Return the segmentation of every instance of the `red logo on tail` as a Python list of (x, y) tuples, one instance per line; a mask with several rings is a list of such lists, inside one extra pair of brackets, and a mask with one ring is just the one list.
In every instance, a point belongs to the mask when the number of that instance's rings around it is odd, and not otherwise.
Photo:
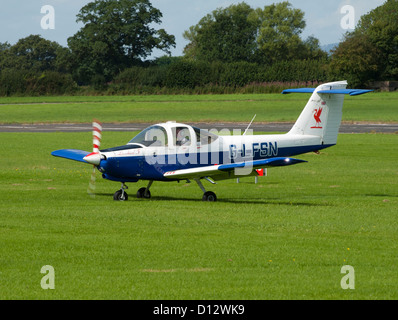
[(324, 127), (321, 127), (321, 122), (322, 122), (320, 118), (323, 111), (323, 108), (318, 108), (320, 109), (316, 109), (312, 112), (314, 112), (314, 118), (316, 122), (316, 126), (310, 128), (315, 129), (321, 129)]

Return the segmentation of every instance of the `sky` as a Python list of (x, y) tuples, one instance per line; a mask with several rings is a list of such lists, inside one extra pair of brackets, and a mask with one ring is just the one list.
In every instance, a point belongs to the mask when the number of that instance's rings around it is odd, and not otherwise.
[[(67, 39), (75, 34), (83, 25), (76, 23), (76, 16), (81, 8), (93, 0), (1, 0), (0, 21), (0, 42), (8, 42), (13, 45), (20, 39), (36, 33), (46, 39), (57, 42), (63, 46), (67, 46)], [(300, 9), (305, 13), (306, 27), (302, 35), (303, 40), (311, 35), (320, 40), (321, 46), (340, 42), (346, 32), (356, 25), (361, 16), (383, 4), (386, 0), (336, 0), (332, 1), (318, 0), (289, 0), (293, 7)], [(162, 28), (176, 37), (176, 48), (172, 50), (172, 56), (178, 56), (182, 55), (187, 42), (182, 35), (189, 27), (198, 23), (201, 18), (218, 8), (224, 8), (230, 5), (245, 2), (253, 8), (262, 7), (283, 1), (277, 0), (151, 0), (152, 5), (163, 13), (162, 23), (156, 28)], [(54, 28), (43, 29), (43, 21), (48, 24), (46, 17), (47, 11), (41, 12), (42, 6), (53, 6), (54, 12)], [(153, 58), (164, 55), (163, 51), (154, 51)], [(350, 6), (348, 11), (340, 11), (346, 6)]]

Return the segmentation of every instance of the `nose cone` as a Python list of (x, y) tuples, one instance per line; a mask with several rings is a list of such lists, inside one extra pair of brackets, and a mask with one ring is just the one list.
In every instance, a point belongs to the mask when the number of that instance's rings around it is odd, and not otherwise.
[(82, 159), (89, 163), (95, 165), (99, 165), (101, 160), (101, 156), (100, 153), (94, 152), (93, 152)]

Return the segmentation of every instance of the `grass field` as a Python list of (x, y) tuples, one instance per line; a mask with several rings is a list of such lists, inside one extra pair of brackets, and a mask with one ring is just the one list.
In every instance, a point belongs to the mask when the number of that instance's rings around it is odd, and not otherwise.
[[(247, 123), (257, 114), (256, 122), (272, 122), (276, 121), (289, 122), (296, 120), (310, 97), (308, 94), (299, 95), (263, 94), (248, 94), (246, 95), (217, 95), (131, 96), (83, 97), (22, 97), (0, 98), (0, 123), (33, 123), (42, 122), (65, 123), (90, 123), (94, 117), (104, 122), (117, 122), (122, 123), (147, 122), (154, 123), (172, 120), (184, 122), (243, 122)], [(347, 97), (345, 102), (343, 120), (348, 121), (386, 122), (398, 122), (398, 93), (371, 93), (363, 96), (353, 97)]]
[[(323, 151), (321, 155), (307, 154), (300, 157), (310, 163), (291, 167), (269, 170), (269, 176), (254, 185), (254, 178), (246, 178), (239, 184), (232, 180), (212, 186), (205, 182), (207, 188), (217, 193), (219, 203), (204, 203), (200, 200), (202, 193), (195, 184), (153, 183), (151, 200), (136, 199), (132, 195), (146, 183), (129, 184), (130, 201), (124, 203), (112, 201), (112, 195), (120, 185), (97, 178), (97, 196), (92, 200), (86, 192), (91, 171), (90, 166), (52, 157), (49, 152), (62, 148), (91, 149), (91, 133), (0, 133), (0, 146), (3, 154), (0, 158), (0, 299), (398, 299), (398, 180), (397, 153), (398, 135), (369, 134), (357, 135), (340, 135), (338, 146)], [(141, 121), (150, 117), (160, 120), (167, 115), (145, 114), (145, 110), (130, 109), (130, 102), (109, 105), (88, 100), (86, 108), (68, 104), (68, 116), (55, 104), (28, 106), (0, 106), (3, 122), (59, 121), (91, 122), (93, 110), (99, 108), (98, 117), (108, 121), (137, 120), (135, 112), (141, 115)], [(355, 290), (342, 290), (340, 270), (346, 264), (355, 268)], [(44, 265), (53, 265), (55, 272), (55, 290), (43, 290), (39, 284), (44, 275), (39, 272)], [(103, 148), (123, 144), (131, 138), (131, 133), (107, 132), (103, 140)], [(267, 102), (261, 100), (252, 102), (252, 109), (231, 116), (230, 120), (247, 120)], [(207, 103), (196, 101), (188, 104), (198, 104), (198, 110), (184, 116), (186, 122), (205, 112)], [(370, 108), (371, 103), (349, 98), (348, 108)], [(170, 111), (174, 119), (180, 120), (178, 111)], [(302, 110), (304, 98), (292, 117)], [(275, 114), (285, 114), (279, 104)], [(390, 103), (394, 108), (393, 116), (397, 116), (397, 104)], [(372, 106), (369, 115), (379, 116)], [(265, 120), (270, 115), (265, 112), (260, 120)]]

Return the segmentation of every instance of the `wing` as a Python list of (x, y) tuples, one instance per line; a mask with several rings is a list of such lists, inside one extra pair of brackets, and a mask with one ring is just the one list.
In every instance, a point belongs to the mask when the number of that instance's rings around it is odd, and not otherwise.
[[(256, 175), (255, 169), (258, 169), (274, 167), (280, 167), (294, 165), (300, 163), (307, 162), (307, 161), (289, 158), (272, 158), (270, 159), (260, 160), (221, 165), (216, 165), (196, 168), (165, 172), (164, 177), (175, 180), (194, 179), (196, 178), (201, 179), (205, 177), (210, 177), (216, 180), (221, 180), (244, 176)], [(239, 169), (245, 170), (239, 174)]]
[(54, 157), (59, 157), (80, 162), (87, 163), (89, 163), (82, 159), (89, 154), (91, 153), (89, 152), (83, 151), (81, 150), (69, 149), (66, 149), (62, 150), (58, 150), (51, 153), (51, 155), (56, 156)]

